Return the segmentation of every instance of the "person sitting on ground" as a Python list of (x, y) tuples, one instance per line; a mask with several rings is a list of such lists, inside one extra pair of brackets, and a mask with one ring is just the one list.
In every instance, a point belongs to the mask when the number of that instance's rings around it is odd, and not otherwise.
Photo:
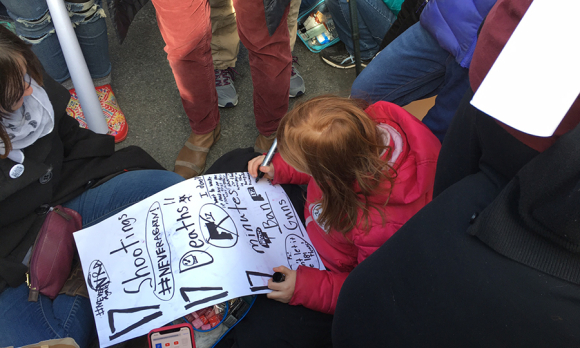
[[(498, 0), (482, 27), (469, 72), (470, 86), (451, 124), (440, 154), (435, 182), (433, 201), (402, 226), (398, 233), (356, 268), (346, 280), (340, 293), (333, 325), (333, 344), (338, 348), (390, 346), (397, 347), (579, 347), (580, 340), (580, 226), (578, 222), (580, 210), (580, 97), (576, 99), (553, 135), (549, 137), (532, 136), (505, 125), (472, 106), (470, 102), (518, 24), (531, 5), (531, 0)], [(578, 32), (557, 32), (546, 24), (545, 37), (565, 36), (567, 42), (575, 42)], [(535, 104), (536, 95), (530, 94), (528, 103)]]
[[(400, 10), (404, 0), (357, 0), (359, 39), (361, 62), (363, 66), (368, 65), (378, 51), (383, 38), (395, 21)], [(355, 67), (354, 54), (354, 46), (352, 36), (352, 28), (350, 15), (349, 2), (346, 0), (325, 0), (341, 41), (338, 43), (322, 50), (319, 54), (323, 62), (333, 67), (345, 69)]]
[(350, 96), (374, 102), (381, 100), (388, 101), (403, 106), (415, 101), (437, 95), (435, 104), (423, 119), (423, 123), (442, 141), (460, 102), (469, 85), (468, 70), (477, 40), (477, 30), (486, 16), (497, 0), (430, 0), (424, 7), (419, 22), (410, 27), (382, 50), (354, 81)]
[[(345, 278), (357, 265), (370, 255), (395, 233), (400, 226), (430, 201), (437, 158), (440, 146), (438, 141), (420, 121), (398, 106), (385, 102), (379, 102), (365, 109), (362, 101), (323, 95), (296, 106), (282, 119), (277, 137), (279, 152), (268, 167), (260, 166), (264, 158), (251, 149), (237, 149), (223, 156), (209, 169), (208, 173), (243, 171), (247, 169), (254, 178), (260, 169), (275, 184), (292, 184), (284, 186), (297, 212), (303, 210), (307, 232), (326, 269), (322, 270), (301, 266), (296, 271), (280, 265), (272, 270), (285, 274), (285, 281), (281, 283), (268, 282), (268, 287), (274, 291), (265, 296), (259, 296), (249, 314), (219, 343), (217, 347), (229, 347), (235, 340), (240, 347), (275, 347), (284, 342), (285, 346), (304, 347), (330, 346), (330, 328), (338, 294)], [(308, 185), (305, 199), (300, 185)]]
[[(37, 302), (28, 302), (29, 289), (25, 282), (33, 244), (51, 207), (61, 204), (80, 213), (83, 227), (91, 226), (119, 212), (128, 206), (183, 180), (181, 176), (166, 170), (141, 148), (130, 146), (115, 152), (114, 137), (81, 128), (75, 119), (67, 116), (66, 107), (71, 96), (66, 89), (42, 72), (42, 67), (29, 46), (7, 29), (0, 25), (0, 250), (0, 346), (22, 346), (49, 339), (72, 336), (81, 347), (87, 347), (96, 337), (96, 329), (89, 299), (81, 296), (58, 295), (54, 300), (40, 294)], [(74, 269), (84, 285), (81, 268)]]
[[(108, 134), (115, 136), (115, 142), (120, 142), (126, 138), (128, 130), (126, 119), (118, 104), (111, 87), (111, 63), (109, 58), (107, 28), (105, 18), (105, 13), (101, 6), (101, 0), (67, 0), (66, 5), (85, 60), (96, 90), (109, 129)], [(67, 111), (69, 115), (77, 119), (82, 127), (87, 128), (87, 124), (71, 79), (69, 71), (60, 45), (55, 30), (46, 0), (0, 0), (7, 9), (10, 16), (14, 21), (15, 31), (21, 39), (32, 45), (32, 49), (40, 61), (46, 73), (69, 90), (71, 95)]]

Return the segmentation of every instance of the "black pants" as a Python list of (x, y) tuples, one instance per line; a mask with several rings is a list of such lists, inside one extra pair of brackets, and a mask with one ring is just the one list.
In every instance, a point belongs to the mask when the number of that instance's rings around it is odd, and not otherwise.
[(436, 181), (437, 197), (411, 219), (387, 242), (352, 271), (343, 286), (337, 304), (333, 326), (333, 342), (336, 347), (580, 347), (580, 286), (561, 280), (502, 256), (475, 237), (469, 234), (470, 221), (494, 199), (512, 175), (537, 153), (516, 140), (487, 116), (480, 113), (468, 105), (468, 95), (454, 120), (443, 145)]
[[(264, 295), (259, 295), (256, 301), (245, 318), (241, 321), (217, 344), (216, 348), (237, 347), (259, 348), (276, 347), (294, 347), (298, 348), (319, 347), (331, 347), (331, 328), (333, 316), (308, 309), (302, 306), (293, 306), (269, 299)], [(261, 154), (254, 152), (252, 148), (234, 150), (219, 158), (205, 174), (247, 171), (247, 163), (251, 159)], [(282, 185), (304, 224), (304, 218), (305, 192), (299, 185)]]

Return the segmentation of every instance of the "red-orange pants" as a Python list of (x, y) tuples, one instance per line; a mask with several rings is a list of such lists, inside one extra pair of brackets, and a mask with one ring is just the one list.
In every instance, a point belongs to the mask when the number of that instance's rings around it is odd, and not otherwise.
[[(189, 118), (192, 131), (197, 134), (205, 134), (214, 129), (219, 121), (219, 115), (215, 85), (215, 77), (210, 46), (211, 40), (210, 8), (208, 0), (152, 0), (157, 12), (157, 19), (160, 30), (166, 45), (165, 50), (177, 84), (185, 111)], [(249, 60), (254, 90), (253, 97), (256, 125), (260, 133), (268, 136), (276, 130), (279, 122), (288, 109), (289, 85), (292, 61), (287, 24), (288, 8), (274, 35), (269, 36), (266, 24), (263, 0), (232, 0), (236, 11), (238, 32), (240, 39), (249, 52)]]

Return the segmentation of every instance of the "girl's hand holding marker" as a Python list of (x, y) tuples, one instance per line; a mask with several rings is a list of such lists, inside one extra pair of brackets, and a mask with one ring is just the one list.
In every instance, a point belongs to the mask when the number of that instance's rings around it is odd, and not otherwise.
[(253, 178), (258, 178), (259, 171), (264, 173), (264, 177), (268, 179), (274, 179), (275, 171), (273, 164), (271, 163), (267, 166), (261, 166), (264, 160), (265, 156), (263, 155), (254, 158), (248, 162), (248, 171)]
[[(268, 288), (274, 291), (267, 294), (268, 299), (273, 299), (283, 303), (289, 303), (294, 293), (296, 281), (296, 271), (290, 269), (284, 266), (280, 266), (272, 269), (276, 272), (273, 278), (268, 280)], [(280, 277), (279, 275), (283, 275)]]

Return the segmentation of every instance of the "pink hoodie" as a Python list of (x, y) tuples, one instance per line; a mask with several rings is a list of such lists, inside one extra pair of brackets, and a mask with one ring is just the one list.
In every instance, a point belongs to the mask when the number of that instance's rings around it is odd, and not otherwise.
[[(326, 232), (316, 221), (318, 204), (314, 203), (321, 198), (322, 192), (312, 177), (296, 171), (283, 160), (278, 153), (272, 161), (276, 170), (274, 184), (308, 184), (307, 201), (305, 208), (306, 230), (327, 271), (302, 266), (298, 267), (295, 291), (290, 303), (292, 305), (301, 305), (321, 312), (333, 314), (341, 287), (350, 271), (377, 249), (388, 239), (408, 220), (432, 199), (432, 194), (437, 158), (441, 146), (438, 139), (417, 119), (402, 108), (387, 102), (377, 102), (365, 110), (372, 118), (391, 134), (390, 145), (394, 147), (393, 152), (396, 157), (394, 165), (397, 174), (389, 202), (384, 208), (386, 224), (382, 224), (381, 216), (375, 211), (371, 211), (370, 218), (371, 225), (368, 233), (356, 227), (344, 235), (335, 231)], [(371, 201), (383, 204), (388, 198), (383, 195), (371, 196)]]

